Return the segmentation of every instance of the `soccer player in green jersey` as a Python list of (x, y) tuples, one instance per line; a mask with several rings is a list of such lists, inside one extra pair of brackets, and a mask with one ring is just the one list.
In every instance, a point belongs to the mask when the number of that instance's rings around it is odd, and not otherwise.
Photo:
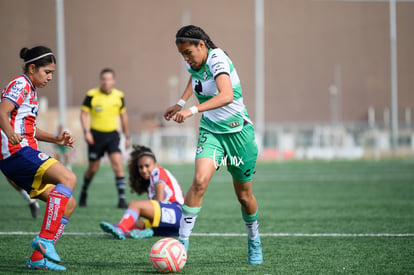
[[(187, 68), (191, 76), (181, 98), (177, 104), (168, 108), (164, 114), (166, 120), (172, 119), (178, 123), (182, 123), (187, 119), (197, 113), (202, 113), (200, 124), (198, 143), (196, 151), (195, 173), (192, 185), (186, 195), (182, 211), (179, 234), (179, 239), (188, 251), (189, 237), (201, 208), (203, 196), (214, 173), (221, 166), (226, 166), (233, 179), (234, 190), (241, 205), (242, 215), (248, 234), (248, 263), (253, 264), (261, 264), (263, 260), (261, 244), (258, 227), (258, 208), (256, 200), (252, 192), (252, 177), (254, 172), (258, 150), (255, 140), (254, 128), (244, 105), (239, 77), (230, 59), (224, 51), (216, 47), (209, 37), (200, 27), (189, 25), (181, 28), (176, 35), (176, 45), (187, 64)], [(185, 103), (194, 92), (200, 104), (187, 109), (181, 110)]]

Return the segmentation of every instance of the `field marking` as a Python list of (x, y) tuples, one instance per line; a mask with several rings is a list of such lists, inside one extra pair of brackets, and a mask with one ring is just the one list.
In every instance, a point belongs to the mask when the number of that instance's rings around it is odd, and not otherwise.
[[(260, 236), (265, 237), (414, 237), (414, 233), (260, 233)], [(190, 236), (215, 237), (244, 237), (248, 235), (245, 233), (194, 233)], [(101, 232), (64, 232), (63, 235), (82, 236), (91, 236), (104, 235), (107, 233)], [(39, 233), (37, 232), (13, 231), (15, 232), (0, 232), (0, 236), (3, 235), (35, 235)]]
[[(414, 233), (260, 233), (260, 236), (265, 237), (414, 237)], [(192, 236), (219, 236), (223, 237), (227, 236), (234, 237), (243, 236), (247, 236), (247, 234), (233, 233), (193, 233)]]

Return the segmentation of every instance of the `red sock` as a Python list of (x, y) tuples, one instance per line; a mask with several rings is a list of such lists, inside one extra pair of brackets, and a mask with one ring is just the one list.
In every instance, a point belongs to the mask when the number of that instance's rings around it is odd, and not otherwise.
[[(69, 219), (65, 217), (63, 217), (61, 221), (60, 226), (56, 234), (53, 239), (55, 244), (57, 242), (62, 234), (64, 229), (66, 225), (69, 221)], [(30, 259), (33, 262), (38, 261), (44, 258), (43, 254), (36, 250), (34, 250), (32, 255)]]
[(30, 259), (33, 262), (41, 260), (44, 258), (43, 253), (42, 255), (39, 251), (35, 250), (34, 250), (32, 255)]
[(65, 227), (69, 221), (69, 218), (68, 218), (64, 216), (65, 217), (62, 217), (60, 225), (57, 232), (54, 237), (53, 240), (55, 244), (59, 239), (61, 236), (63, 232)]
[(60, 226), (61, 226), (61, 222), (66, 205), (71, 195), (72, 191), (67, 187), (59, 183), (52, 191), (49, 195), (47, 203), (44, 217), (43, 222), (39, 236), (46, 239), (53, 239), (58, 231)]
[(130, 209), (127, 209), (124, 214), (123, 218), (122, 219), (118, 224), (119, 227), (125, 232), (129, 230), (133, 227), (135, 223), (138, 218), (138, 214), (134, 211)]

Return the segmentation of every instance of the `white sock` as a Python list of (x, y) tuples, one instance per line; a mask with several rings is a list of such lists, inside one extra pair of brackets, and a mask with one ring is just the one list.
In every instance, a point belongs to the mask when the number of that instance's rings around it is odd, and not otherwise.
[(184, 240), (188, 240), (191, 233), (194, 227), (196, 221), (197, 215), (187, 215), (183, 213), (180, 222), (179, 235), (179, 239)]
[(249, 239), (252, 240), (256, 239), (259, 233), (259, 224), (257, 220), (255, 221), (250, 223), (246, 222), (245, 223), (248, 236)]
[(36, 201), (35, 199), (31, 199), (28, 193), (23, 189), (19, 191), (21, 192), (20, 193), (25, 200), (30, 204), (35, 202)]

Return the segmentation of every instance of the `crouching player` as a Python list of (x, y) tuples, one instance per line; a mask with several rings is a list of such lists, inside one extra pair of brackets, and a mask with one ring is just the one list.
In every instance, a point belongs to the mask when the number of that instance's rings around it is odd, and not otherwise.
[(6, 177), (12, 181), (19, 187), (27, 191), (31, 198), (36, 198), (47, 203), (42, 226), (39, 235), (34, 238), (31, 245), (35, 250), (26, 264), (27, 269), (67, 270), (64, 266), (57, 264), (61, 260), (55, 249), (55, 244), (61, 235), (75, 207), (75, 201), (72, 196), (76, 183), (76, 176), (58, 161), (44, 153), (38, 151), (38, 141), (42, 141), (72, 147), (74, 140), (70, 133), (64, 131), (57, 136), (46, 132), (36, 127), (36, 120), (38, 107), (37, 88), (45, 87), (52, 78), (55, 68), (56, 60), (51, 50), (43, 46), (38, 46), (31, 49), (23, 48), (20, 52), (20, 56), (24, 61), (24, 74), (16, 77), (9, 83), (1, 94), (0, 111), (0, 169)]
[[(129, 174), (129, 182), (131, 189), (139, 195), (145, 192), (148, 194), (148, 200), (134, 201), (130, 201), (128, 207), (121, 220), (117, 225), (106, 222), (101, 222), (100, 226), (102, 230), (113, 235), (115, 238), (123, 240), (127, 237), (138, 239), (156, 236), (178, 236), (179, 226), (182, 213), (182, 205), (184, 202), (184, 197), (180, 186), (174, 176), (166, 169), (158, 166), (155, 155), (148, 147), (134, 145), (130, 155), (130, 159), (128, 164)], [(145, 219), (139, 219), (140, 217)]]

